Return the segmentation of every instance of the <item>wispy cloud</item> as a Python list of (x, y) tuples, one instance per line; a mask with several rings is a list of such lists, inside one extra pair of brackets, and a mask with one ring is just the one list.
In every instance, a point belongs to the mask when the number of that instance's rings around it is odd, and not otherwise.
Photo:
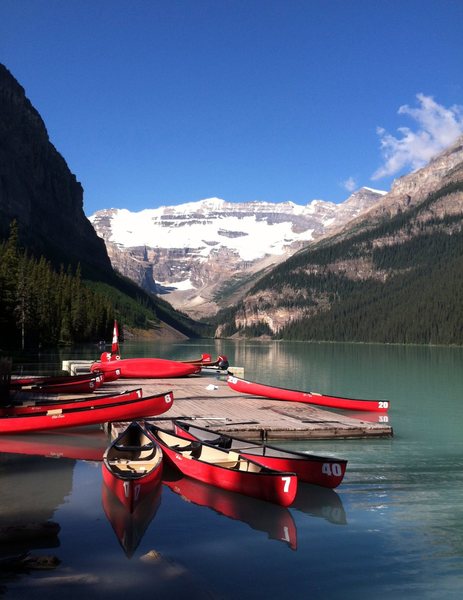
[(347, 179), (341, 183), (342, 187), (348, 191), (351, 192), (355, 191), (357, 187), (357, 183), (354, 177), (353, 178), (352, 176)]
[(463, 107), (458, 105), (447, 108), (437, 103), (432, 97), (421, 94), (416, 94), (419, 105), (416, 109), (406, 105), (401, 106), (398, 111), (398, 115), (407, 115), (416, 121), (418, 127), (416, 131), (406, 127), (397, 128), (401, 137), (395, 137), (382, 128), (376, 129), (381, 141), (381, 147), (384, 163), (372, 176), (373, 181), (388, 176), (394, 175), (406, 168), (415, 170), (423, 166), (435, 155), (454, 142), (457, 137), (463, 133)]

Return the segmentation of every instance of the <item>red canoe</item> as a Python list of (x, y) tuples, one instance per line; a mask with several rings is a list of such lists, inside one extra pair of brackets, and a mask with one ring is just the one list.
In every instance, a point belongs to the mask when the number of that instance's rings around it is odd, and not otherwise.
[(96, 372), (103, 377), (103, 383), (111, 382), (116, 380), (120, 378), (121, 374), (119, 369), (115, 368), (112, 370), (108, 370), (104, 372)]
[(173, 392), (167, 392), (145, 398), (118, 401), (114, 399), (107, 404), (82, 407), (77, 407), (73, 404), (62, 408), (48, 410), (44, 407), (42, 411), (24, 415), (0, 417), (0, 434), (23, 433), (42, 430), (89, 425), (115, 421), (130, 421), (137, 418), (159, 415), (169, 410), (173, 403)]
[(201, 366), (193, 364), (183, 363), (166, 359), (154, 358), (130, 358), (128, 359), (115, 359), (93, 363), (91, 367), (91, 371), (100, 371), (105, 372), (117, 368), (120, 372), (120, 378), (168, 378), (183, 377), (201, 372)]
[(253, 530), (266, 532), (269, 538), (286, 543), (293, 550), (297, 550), (297, 528), (290, 511), (285, 507), (246, 496), (236, 494), (183, 476), (174, 480), (163, 478), (163, 484), (187, 501), (213, 510), (217, 513), (231, 519), (240, 521), (250, 526)]
[(195, 441), (188, 440), (169, 431), (164, 430), (148, 422), (146, 428), (161, 447), (167, 460), (183, 474), (203, 482), (225, 489), (285, 506), (289, 506), (293, 501), (297, 491), (297, 478), (294, 473), (275, 471), (248, 459), (236, 452), (222, 449)]
[[(34, 398), (31, 402), (15, 403), (5, 407), (0, 407), (0, 417), (10, 417), (38, 413), (46, 411), (63, 409), (71, 407), (82, 409), (83, 408), (91, 408), (104, 406), (116, 402), (142, 399), (142, 389), (138, 388), (133, 390), (128, 390), (124, 392), (114, 393), (100, 396), (96, 395), (83, 398), (81, 397), (67, 399), (63, 398), (46, 396), (47, 399), (42, 398), (35, 400)], [(15, 401), (19, 397), (15, 395)]]
[(288, 389), (252, 382), (230, 375), (227, 380), (229, 387), (238, 392), (279, 400), (305, 403), (333, 408), (374, 412), (387, 412), (390, 405), (390, 401), (384, 401), (364, 400), (330, 396), (325, 395), (314, 392), (306, 392)]
[(342, 481), (346, 470), (347, 460), (320, 456), (282, 449), (277, 447), (233, 437), (175, 420), (174, 427), (177, 435), (200, 441), (220, 448), (233, 450), (245, 457), (274, 470), (294, 472), (300, 481), (335, 489)]
[(224, 355), (219, 355), (215, 361), (212, 361), (212, 358), (210, 354), (202, 354), (201, 359), (181, 361), (190, 364), (194, 364), (199, 365), (203, 368), (217, 368), (221, 370), (226, 370), (229, 366), (228, 358)]
[(103, 382), (103, 377), (97, 373), (88, 373), (84, 374), (72, 376), (71, 375), (44, 377), (38, 376), (20, 377), (11, 379), (10, 388), (14, 390), (24, 390), (41, 393), (54, 393), (58, 394), (65, 393), (87, 393), (92, 392), (100, 387)]
[(160, 485), (162, 474), (162, 460), (163, 456), (161, 448), (151, 437), (140, 423), (133, 421), (110, 445), (106, 450), (103, 457), (102, 473), (104, 482), (112, 491), (129, 512), (133, 512), (146, 496), (153, 492), (154, 488)]

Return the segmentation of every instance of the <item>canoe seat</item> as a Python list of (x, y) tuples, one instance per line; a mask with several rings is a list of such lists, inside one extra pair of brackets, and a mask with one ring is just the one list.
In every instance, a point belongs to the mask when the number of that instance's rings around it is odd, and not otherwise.
[(232, 444), (232, 440), (230, 437), (221, 435), (217, 438), (212, 440), (207, 440), (207, 443), (225, 449), (230, 449)]
[(201, 455), (202, 446), (201, 442), (197, 441), (191, 441), (191, 443), (184, 445), (179, 444), (172, 446), (171, 445), (171, 449), (181, 452), (190, 452), (190, 456), (197, 458)]

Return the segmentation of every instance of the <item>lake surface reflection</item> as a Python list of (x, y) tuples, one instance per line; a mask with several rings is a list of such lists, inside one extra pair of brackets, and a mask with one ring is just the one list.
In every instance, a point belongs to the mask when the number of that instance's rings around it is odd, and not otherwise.
[[(122, 356), (157, 356), (180, 359), (197, 358), (203, 352), (227, 355), (231, 365), (244, 366), (246, 378), (294, 388), (364, 398), (387, 399), (392, 403), (389, 416), (395, 437), (384, 440), (345, 440), (284, 443), (286, 447), (343, 457), (349, 461), (344, 481), (335, 491), (302, 484), (292, 507), (284, 508), (202, 485), (165, 469), (163, 486), (132, 516), (124, 513), (102, 484), (100, 457), (108, 441), (103, 432), (95, 428), (29, 436), (0, 437), (0, 596), (7, 598), (125, 598), (133, 594), (147, 594), (149, 598), (177, 598), (186, 593), (188, 598), (395, 599), (462, 598), (463, 582), (463, 349), (356, 345), (196, 340), (173, 344), (132, 343), (122, 346)], [(49, 569), (14, 569), (5, 565), (4, 557), (27, 552), (35, 556), (54, 556), (59, 561)], [(68, 358), (98, 358), (96, 347), (84, 347), (39, 357), (43, 367)]]

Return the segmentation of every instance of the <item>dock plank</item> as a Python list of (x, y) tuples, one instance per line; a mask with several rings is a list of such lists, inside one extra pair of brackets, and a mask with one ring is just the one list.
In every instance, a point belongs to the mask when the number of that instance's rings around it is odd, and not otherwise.
[[(373, 422), (367, 419), (367, 415), (352, 412), (352, 416), (306, 404), (267, 399), (240, 394), (230, 388), (226, 382), (226, 375), (206, 372), (199, 375), (182, 378), (160, 379), (122, 379), (103, 386), (101, 392), (107, 393), (113, 389), (123, 390), (141, 387), (145, 396), (172, 391), (174, 396), (173, 406), (168, 412), (153, 419), (162, 426), (169, 426), (172, 419), (180, 418), (193, 421), (198, 425), (240, 437), (263, 440), (304, 440), (319, 439), (392, 437), (393, 431), (385, 415), (378, 416), (370, 414), (370, 418), (381, 420), (384, 422)], [(116, 435), (125, 427), (127, 423), (112, 423), (112, 435)]]

